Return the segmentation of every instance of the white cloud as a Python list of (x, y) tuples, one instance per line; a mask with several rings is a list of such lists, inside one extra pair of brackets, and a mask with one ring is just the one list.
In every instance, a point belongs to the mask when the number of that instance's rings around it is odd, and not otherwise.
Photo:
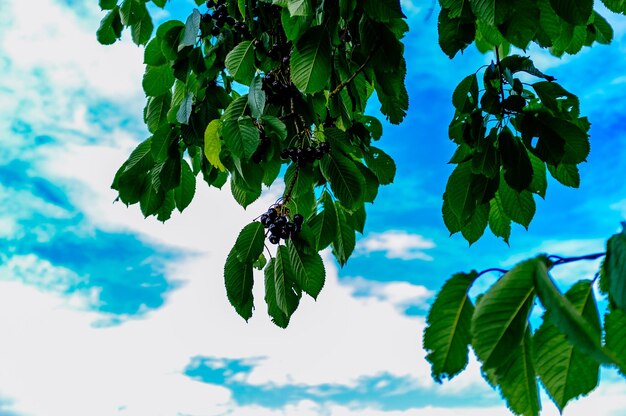
[(385, 252), (386, 257), (392, 259), (412, 260), (416, 259), (428, 261), (433, 260), (432, 256), (428, 255), (423, 251), (436, 247), (434, 242), (420, 235), (412, 234), (402, 230), (390, 230), (382, 233), (371, 233), (359, 241), (357, 247), (357, 253), (362, 254), (369, 254), (373, 252)]
[(354, 288), (354, 294), (357, 295), (361, 294), (376, 298), (380, 300), (388, 302), (400, 308), (403, 310), (410, 306), (417, 306), (424, 309), (428, 308), (428, 301), (435, 294), (424, 286), (420, 285), (416, 285), (406, 282), (378, 282), (366, 279), (362, 277), (347, 279), (344, 278), (343, 283)]

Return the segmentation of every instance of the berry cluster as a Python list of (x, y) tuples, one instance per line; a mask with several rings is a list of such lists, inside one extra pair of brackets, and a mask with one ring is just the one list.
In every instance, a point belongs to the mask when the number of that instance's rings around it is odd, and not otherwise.
[(228, 8), (225, 0), (208, 0), (206, 4), (207, 8), (213, 12), (211, 13), (208, 12), (202, 16), (202, 22), (207, 26), (207, 30), (214, 36), (219, 36), (225, 26), (230, 27), (235, 33), (235, 41), (237, 42), (243, 38), (251, 38), (247, 25), (243, 22), (238, 21), (228, 14)]
[(316, 160), (319, 160), (330, 151), (330, 145), (326, 142), (322, 142), (316, 147), (295, 148), (295, 147), (283, 149), (281, 153), (281, 158), (284, 160), (290, 159), (299, 166), (303, 166), (312, 163)]
[(269, 232), (269, 241), (273, 244), (279, 244), (281, 239), (287, 240), (293, 237), (300, 232), (304, 219), (302, 215), (298, 214), (293, 216), (293, 221), (289, 221), (288, 217), (282, 211), (281, 206), (269, 208), (267, 212), (261, 215), (260, 220), (263, 225)]

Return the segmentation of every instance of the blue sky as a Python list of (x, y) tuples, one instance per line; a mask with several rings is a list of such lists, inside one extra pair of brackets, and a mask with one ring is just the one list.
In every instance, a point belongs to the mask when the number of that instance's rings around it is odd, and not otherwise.
[[(538, 212), (528, 232), (516, 226), (509, 246), (489, 235), (471, 247), (459, 236), (449, 237), (440, 216), (441, 195), (452, 166), (446, 165), (455, 147), (447, 140), (447, 126), (452, 113), (450, 96), (457, 81), (490, 59), (471, 50), (451, 61), (436, 46), (436, 17), (426, 18), (430, 1), (405, 3), (411, 26), (406, 42), (411, 110), (402, 126), (386, 126), (381, 146), (398, 161), (397, 182), (381, 190), (378, 201), (368, 209), (368, 225), (349, 264), (340, 270), (326, 252), (327, 284), (317, 302), (305, 300), (286, 331), (274, 327), (265, 313), (261, 284), (254, 289), (258, 305), (251, 323), (242, 322), (227, 303), (222, 278), (223, 261), (240, 228), (270, 204), (282, 190), (278, 183), (246, 211), (236, 206), (229, 193), (200, 188), (189, 210), (165, 224), (143, 219), (138, 208), (112, 204), (116, 196), (109, 188), (113, 174), (136, 143), (147, 136), (141, 117), (144, 100), (141, 89), (142, 53), (124, 34), (124, 41), (108, 48), (96, 44), (95, 33), (101, 15), (96, 1), (38, 0), (36, 6), (26, 1), (0, 0), (0, 133), (0, 389), (0, 415), (181, 415), (496, 416), (508, 414), (497, 394), (483, 383), (474, 359), (465, 373), (444, 386), (433, 383), (420, 342), (428, 305), (445, 279), (457, 271), (509, 265), (538, 252), (567, 255), (602, 251), (604, 241), (626, 217), (626, 184), (624, 180), (626, 98), (626, 19), (613, 18), (617, 39), (612, 46), (589, 49), (579, 55), (559, 60), (533, 50), (537, 65), (581, 97), (582, 109), (592, 122), (592, 155), (582, 168), (583, 184), (578, 191), (550, 182), (546, 201), (537, 200)], [(626, 384), (612, 372), (603, 372), (603, 386), (567, 410), (565, 415), (617, 416), (626, 408)], [(593, 276), (595, 263), (559, 269), (558, 276), (565, 286), (579, 278)], [(171, 13), (184, 20), (192, 2), (175, 1)], [(544, 415), (559, 413), (546, 398)], [(485, 287), (495, 278), (489, 275), (479, 284)], [(172, 17), (159, 11), (158, 19)]]

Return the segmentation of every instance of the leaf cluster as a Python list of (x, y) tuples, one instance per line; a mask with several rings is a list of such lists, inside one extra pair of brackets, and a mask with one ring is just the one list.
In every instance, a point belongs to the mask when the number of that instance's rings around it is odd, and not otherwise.
[[(518, 415), (539, 415), (541, 408), (539, 384), (543, 386), (554, 403), (562, 411), (571, 400), (586, 395), (598, 386), (600, 366), (615, 367), (623, 374), (626, 367), (624, 336), (626, 332), (626, 305), (623, 301), (626, 251), (626, 235), (624, 231), (609, 238), (605, 260), (600, 272), (600, 288), (609, 300), (602, 323), (597, 304), (607, 304), (596, 299), (594, 284), (597, 280), (579, 280), (563, 295), (549, 273), (551, 268), (573, 261), (597, 258), (598, 255), (569, 259), (542, 256), (522, 262), (499, 278), (485, 293), (470, 298), (469, 292), (473, 284), (484, 272), (458, 273), (446, 282), (436, 297), (428, 315), (423, 341), (435, 380), (451, 379), (464, 370), (468, 362), (468, 352), (471, 347), (481, 364), (483, 375), (488, 383), (499, 390), (511, 411)], [(545, 311), (535, 329), (531, 324), (531, 316), (538, 300)]]

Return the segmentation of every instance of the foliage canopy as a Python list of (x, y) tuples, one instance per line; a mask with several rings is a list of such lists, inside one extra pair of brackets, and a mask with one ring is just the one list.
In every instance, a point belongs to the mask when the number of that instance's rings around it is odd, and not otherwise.
[[(175, 209), (182, 211), (192, 202), (199, 177), (215, 188), (229, 187), (234, 199), (245, 208), (261, 196), (263, 188), (283, 177), (286, 189), (280, 199), (241, 231), (223, 267), (227, 296), (237, 313), (247, 320), (253, 315), (253, 268), (263, 270), (267, 311), (276, 325), (286, 328), (304, 293), (316, 299), (324, 285), (325, 271), (319, 252), (329, 247), (341, 266), (347, 262), (366, 223), (366, 204), (375, 201), (379, 187), (393, 183), (396, 171), (394, 160), (376, 143), (383, 135), (382, 121), (365, 113), (366, 105), (375, 91), (383, 115), (391, 124), (401, 123), (408, 111), (403, 37), (409, 28), (399, 0), (237, 0), (199, 1), (185, 22), (170, 19), (154, 30), (147, 0), (100, 0), (99, 5), (106, 13), (96, 34), (101, 44), (114, 44), (127, 27), (135, 44), (145, 45), (143, 88), (147, 98), (143, 117), (151, 136), (138, 145), (118, 171), (112, 185), (125, 205), (139, 204), (142, 214), (166, 221)], [(456, 165), (443, 194), (442, 216), (451, 234), (460, 232), (471, 245), (487, 230), (509, 243), (512, 221), (528, 228), (536, 211), (535, 197), (545, 198), (548, 173), (566, 187), (580, 186), (579, 164), (588, 158), (590, 121), (580, 113), (579, 99), (522, 54), (532, 42), (556, 56), (578, 53), (582, 48), (611, 42), (614, 30), (589, 0), (441, 0), (437, 23), (441, 50), (452, 59), (472, 44), (484, 53), (494, 53), (492, 62), (461, 80), (451, 97), (454, 113), (448, 132), (457, 149), (449, 162)], [(539, 382), (561, 410), (573, 399), (591, 392), (598, 384), (600, 366), (612, 366), (626, 372), (626, 231), (609, 238), (605, 260), (596, 278), (577, 282), (563, 295), (549, 274), (552, 268), (573, 261), (597, 259), (605, 252), (571, 259), (542, 255), (508, 269), (456, 274), (443, 285), (429, 313), (423, 340), (435, 381), (453, 377), (465, 369), (471, 347), (481, 364), (485, 380), (499, 390), (512, 412), (521, 416), (540, 414)], [(504, 274), (484, 293), (472, 298), (468, 293), (479, 276), (492, 271)], [(624, 1), (602, 0), (608, 10), (626, 15)], [(546, 311), (535, 329), (530, 317), (538, 300)], [(601, 317), (593, 285), (597, 282), (607, 302)], [(150, 0), (156, 7), (165, 8), (167, 0)]]

